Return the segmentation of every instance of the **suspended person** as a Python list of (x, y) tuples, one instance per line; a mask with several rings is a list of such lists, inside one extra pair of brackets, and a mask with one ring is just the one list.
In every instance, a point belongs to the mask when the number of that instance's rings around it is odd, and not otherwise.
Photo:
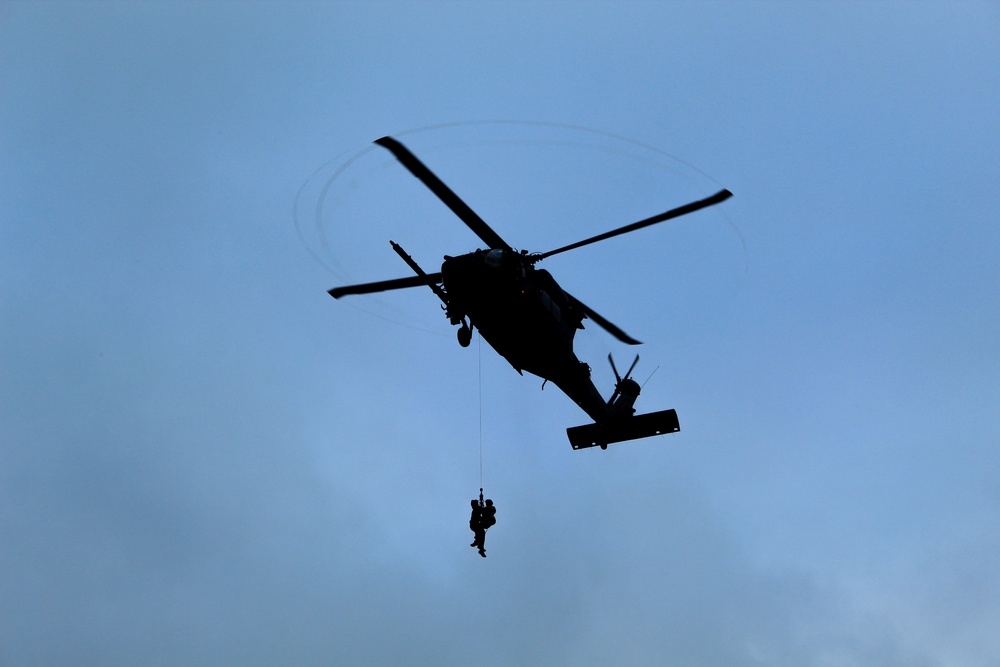
[(492, 500), (483, 501), (482, 493), (478, 502), (474, 499), (472, 502), (473, 513), (470, 519), (470, 528), (475, 532), (475, 537), (474, 542), (469, 546), (478, 547), (479, 553), (482, 557), (486, 558), (485, 547), (485, 538), (486, 530), (496, 523), (495, 517), (496, 509), (493, 504)]
[(473, 499), (471, 502), (472, 511), (469, 524), (470, 529), (474, 532), (474, 540), (470, 547), (479, 547), (480, 553), (485, 558), (485, 551), (483, 546), (485, 538), (485, 530), (483, 527), (483, 512), (484, 508), (481, 493), (479, 501)]
[(495, 514), (496, 516), (496, 509), (491, 499), (487, 499), (481, 513), (482, 536), (480, 540), (480, 547), (479, 552), (482, 557), (486, 557), (485, 548), (485, 532), (496, 523)]

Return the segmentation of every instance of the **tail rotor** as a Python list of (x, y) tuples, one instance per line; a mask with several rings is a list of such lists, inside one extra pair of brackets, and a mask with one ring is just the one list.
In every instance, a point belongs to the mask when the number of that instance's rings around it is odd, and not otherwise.
[(614, 391), (611, 397), (608, 401), (608, 405), (613, 415), (617, 417), (624, 417), (631, 416), (635, 411), (633, 405), (641, 390), (639, 384), (630, 377), (639, 360), (638, 353), (624, 377), (620, 377), (611, 354), (609, 354), (608, 359), (616, 378), (616, 383)]

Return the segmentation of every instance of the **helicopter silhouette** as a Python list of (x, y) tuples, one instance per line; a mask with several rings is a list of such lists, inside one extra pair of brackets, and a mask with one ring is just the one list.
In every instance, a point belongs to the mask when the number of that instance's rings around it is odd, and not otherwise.
[(396, 139), (386, 136), (373, 142), (389, 150), (408, 171), (419, 180), (485, 243), (487, 248), (456, 256), (445, 255), (440, 272), (426, 273), (399, 245), (390, 240), (392, 248), (414, 272), (414, 276), (335, 288), (328, 291), (333, 298), (427, 285), (442, 302), (450, 324), (459, 326), (457, 333), (459, 344), (466, 348), (471, 342), (473, 327), (520, 374), (526, 371), (555, 384), (595, 422), (566, 429), (574, 450), (597, 446), (606, 449), (608, 444), (680, 431), (675, 409), (636, 415), (634, 405), (641, 386), (630, 377), (639, 359), (638, 355), (624, 377), (620, 377), (610, 354), (609, 359), (617, 381), (612, 395), (606, 402), (592, 383), (590, 366), (578, 359), (572, 348), (576, 331), (583, 328), (583, 319), (589, 319), (625, 344), (636, 345), (641, 343), (560, 287), (550, 273), (535, 264), (551, 256), (637, 230), (718, 204), (733, 195), (727, 190), (640, 221), (544, 253), (530, 254), (524, 250), (516, 251), (411, 152)]

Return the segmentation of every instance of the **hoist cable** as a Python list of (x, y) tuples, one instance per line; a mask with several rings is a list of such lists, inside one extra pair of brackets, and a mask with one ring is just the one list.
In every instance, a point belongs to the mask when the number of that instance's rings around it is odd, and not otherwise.
[(478, 365), (479, 387), (479, 443), (480, 465), (480, 487), (483, 488), (483, 414), (482, 391), (482, 374), (481, 351), (481, 343), (482, 339), (477, 330), (478, 348)]

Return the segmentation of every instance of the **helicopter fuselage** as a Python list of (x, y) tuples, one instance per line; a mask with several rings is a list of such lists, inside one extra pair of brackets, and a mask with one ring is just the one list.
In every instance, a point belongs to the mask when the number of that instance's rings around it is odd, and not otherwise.
[(576, 330), (583, 328), (584, 313), (577, 308), (547, 271), (534, 268), (524, 255), (502, 249), (490, 249), (452, 257), (446, 255), (441, 271), (449, 316), (455, 324), (467, 317), (484, 339), (520, 373), (526, 371), (552, 382), (578, 404), (595, 422), (603, 423), (612, 417), (612, 412), (591, 381), (589, 365), (580, 361), (572, 348)]

